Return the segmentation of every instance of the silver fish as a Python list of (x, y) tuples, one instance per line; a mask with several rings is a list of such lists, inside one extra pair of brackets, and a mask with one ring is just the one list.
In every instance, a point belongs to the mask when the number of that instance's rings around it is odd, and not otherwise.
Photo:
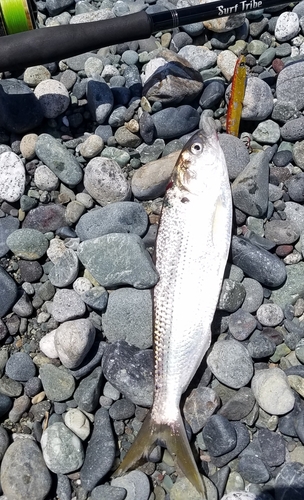
[(156, 243), (156, 265), (160, 278), (154, 289), (154, 348), (155, 370), (154, 403), (151, 410), (143, 424), (134, 443), (114, 475), (120, 475), (136, 465), (142, 457), (147, 458), (157, 441), (165, 445), (183, 473), (201, 494), (205, 496), (204, 484), (193, 456), (186, 434), (179, 407), (182, 393), (186, 390), (211, 342), (211, 326), (220, 291), (231, 240), (232, 210), (231, 192), (224, 155), (219, 143), (213, 120), (205, 117), (202, 129), (193, 135), (183, 149), (174, 168), (164, 199)]

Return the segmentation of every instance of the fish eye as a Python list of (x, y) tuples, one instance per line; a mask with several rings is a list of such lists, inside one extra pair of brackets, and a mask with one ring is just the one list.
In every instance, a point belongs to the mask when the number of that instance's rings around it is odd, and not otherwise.
[(196, 155), (200, 154), (203, 150), (203, 147), (201, 143), (200, 142), (196, 142), (192, 144), (190, 150), (192, 154)]

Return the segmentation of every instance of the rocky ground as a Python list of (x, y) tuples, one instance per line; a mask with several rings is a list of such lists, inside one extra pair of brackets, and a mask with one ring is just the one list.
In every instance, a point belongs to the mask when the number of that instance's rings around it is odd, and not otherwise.
[[(163, 194), (179, 151), (207, 114), (215, 118), (228, 168), (234, 204), (234, 225), (230, 257), (213, 327), (213, 345), (182, 401), (187, 431), (205, 478), (208, 500), (255, 500), (302, 500), (304, 493), (304, 130), (304, 1), (296, 4), (221, 20), (190, 25), (143, 40), (114, 46), (53, 63), (26, 69), (23, 73), (3, 73), (0, 82), (0, 366), (0, 444), (2, 500), (172, 500), (200, 498), (189, 482), (177, 471), (169, 454), (156, 446), (147, 464), (123, 477), (111, 479), (111, 474), (133, 441), (152, 402), (153, 375), (151, 290), (158, 278), (151, 259)], [(39, 27), (111, 18), (145, 9), (149, 12), (189, 5), (187, 0), (150, 2), (66, 0), (42, 0), (37, 2)], [(239, 138), (225, 134), (225, 116), (235, 62), (239, 54), (246, 53), (247, 83)]]

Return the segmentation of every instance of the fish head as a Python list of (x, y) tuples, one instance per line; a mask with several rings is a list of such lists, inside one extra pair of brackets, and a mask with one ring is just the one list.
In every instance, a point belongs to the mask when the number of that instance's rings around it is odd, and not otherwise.
[(191, 137), (185, 145), (177, 161), (173, 174), (173, 182), (180, 190), (184, 190), (195, 195), (206, 191), (217, 179), (221, 179), (223, 173), (226, 169), (226, 164), (223, 152), (220, 146), (217, 133), (215, 127), (214, 122), (210, 117), (206, 117), (203, 121), (203, 127)]

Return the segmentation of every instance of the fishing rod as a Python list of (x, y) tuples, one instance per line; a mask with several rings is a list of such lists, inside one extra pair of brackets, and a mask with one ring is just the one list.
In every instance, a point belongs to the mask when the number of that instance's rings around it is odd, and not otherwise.
[(173, 10), (168, 10), (152, 14), (148, 14), (144, 11), (120, 17), (86, 23), (65, 25), (25, 31), (0, 37), (0, 72), (9, 71), (56, 61), (105, 47), (131, 41), (149, 38), (153, 34), (161, 31), (168, 30), (189, 24), (232, 15), (233, 16), (250, 12), (255, 10), (264, 9), (281, 5), (287, 5), (281, 0), (218, 0), (214, 2)]

